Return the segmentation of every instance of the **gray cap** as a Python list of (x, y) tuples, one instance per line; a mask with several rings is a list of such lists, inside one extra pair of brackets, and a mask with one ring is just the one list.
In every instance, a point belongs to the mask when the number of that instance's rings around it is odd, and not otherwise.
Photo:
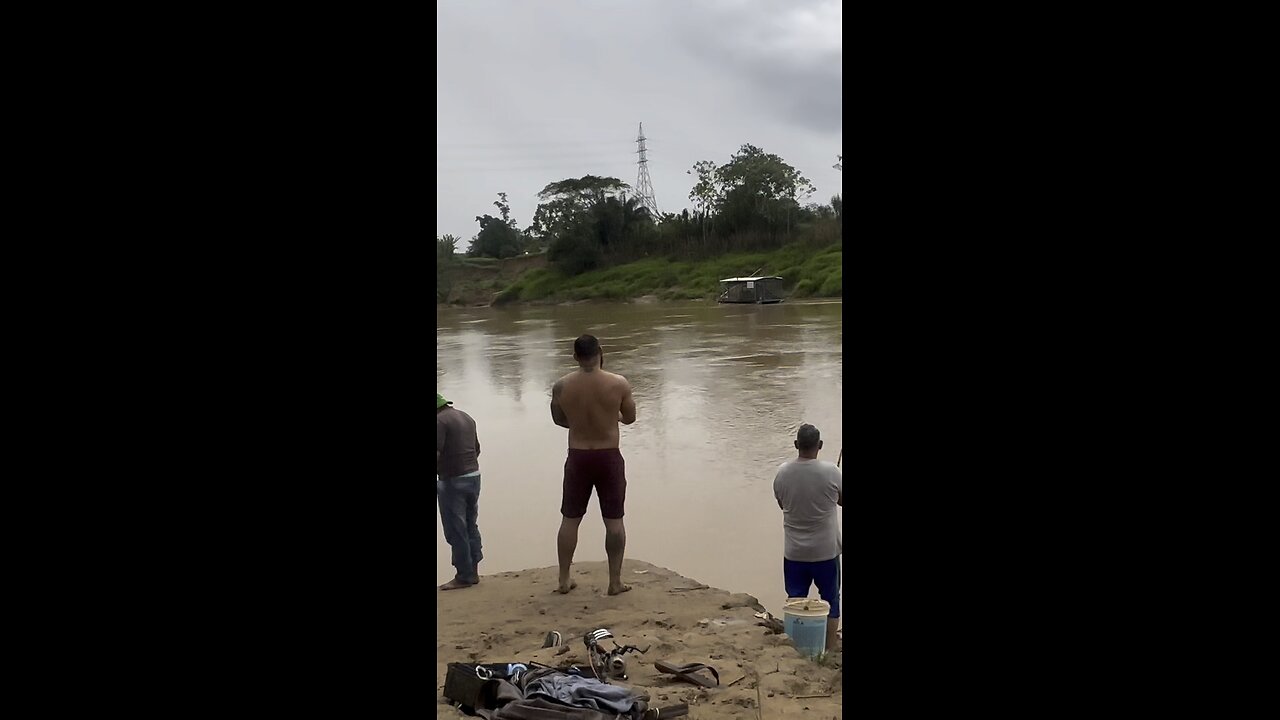
[(796, 439), (799, 444), (804, 447), (815, 447), (820, 440), (820, 432), (816, 427), (810, 424), (802, 424), (797, 433)]

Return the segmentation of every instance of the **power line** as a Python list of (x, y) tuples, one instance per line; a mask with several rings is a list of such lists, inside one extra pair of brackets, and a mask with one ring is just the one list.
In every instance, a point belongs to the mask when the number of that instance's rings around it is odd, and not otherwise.
[(584, 140), (580, 139), (572, 140), (489, 142), (475, 143), (462, 143), (448, 142), (442, 143), (438, 138), (436, 147), (479, 148), (543, 147), (584, 146), (619, 146), (632, 144), (634, 140), (628, 139), (606, 140)]
[(509, 154), (497, 155), (437, 155), (436, 160), (437, 166), (468, 166), (498, 164), (557, 164), (587, 162), (626, 163), (625, 154), (619, 153), (608, 154), (596, 153), (584, 153), (582, 154), (558, 154), (536, 155)]
[[(517, 155), (522, 156), (543, 156), (566, 157), (608, 154), (618, 158), (622, 153), (622, 146), (600, 147), (587, 146), (577, 147), (535, 147), (507, 148), (497, 147), (481, 149), (475, 149), (441, 146), (437, 145), (437, 156), (480, 157), (488, 157), (498, 154), (505, 156)], [(647, 149), (654, 149), (652, 143), (647, 143)], [(638, 152), (632, 149), (631, 154)]]
[(437, 171), (471, 171), (494, 170), (553, 170), (561, 168), (581, 168), (620, 169), (630, 166), (615, 159), (584, 159), (582, 160), (568, 160), (560, 162), (541, 162), (512, 165), (495, 165), (491, 163), (473, 164), (451, 164), (437, 165)]
[(488, 173), (501, 174), (508, 174), (516, 172), (543, 171), (571, 174), (575, 173), (596, 175), (607, 174), (613, 174), (622, 175), (626, 172), (616, 172), (627, 166), (616, 166), (612, 168), (605, 168), (598, 165), (590, 166), (562, 166), (562, 168), (549, 167), (506, 167), (484, 168), (461, 168), (457, 169), (445, 168), (438, 168), (436, 173), (453, 174)]

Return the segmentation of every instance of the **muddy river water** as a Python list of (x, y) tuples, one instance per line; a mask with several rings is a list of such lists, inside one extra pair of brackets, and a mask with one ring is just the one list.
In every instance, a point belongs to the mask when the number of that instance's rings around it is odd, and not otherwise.
[[(829, 301), (762, 306), (704, 303), (609, 304), (461, 309), (437, 307), (437, 391), (475, 418), (480, 436), (482, 483), (479, 520), (485, 556), (481, 574), (555, 565), (560, 494), (568, 431), (553, 424), (548, 409), (553, 381), (576, 367), (571, 356), (573, 338), (584, 332), (598, 336), (605, 351), (605, 369), (625, 375), (633, 385), (639, 420), (621, 428), (621, 447), (627, 469), (626, 556), (663, 566), (716, 587), (756, 595), (772, 611), (780, 614), (785, 595), (782, 582), (782, 517), (771, 490), (777, 465), (796, 455), (792, 443), (799, 423), (810, 422), (820, 428), (825, 444), (820, 458), (834, 462), (842, 447), (842, 303)], [(581, 527), (577, 560), (604, 560), (603, 527), (594, 495)], [(437, 509), (430, 509), (436, 518), (437, 584), (452, 578), (449, 548), (441, 533)]]

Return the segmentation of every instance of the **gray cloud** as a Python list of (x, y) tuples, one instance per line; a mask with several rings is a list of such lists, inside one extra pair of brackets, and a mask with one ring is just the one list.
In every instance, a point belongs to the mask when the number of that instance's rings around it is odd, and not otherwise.
[(723, 162), (742, 144), (750, 143), (782, 156), (819, 186), (814, 200), (825, 200), (841, 190), (841, 173), (831, 168), (841, 148), (841, 14), (839, 2), (745, 0), (713, 2), (650, 0), (644, 3), (574, 0), (528, 2), (513, 0), (441, 0), (437, 5), (437, 235), (452, 233), (468, 239), (479, 230), (473, 217), (493, 210), (497, 192), (507, 192), (519, 225), (528, 225), (537, 202), (536, 193), (551, 181), (588, 174), (611, 175), (635, 184), (637, 123), (644, 122), (649, 148), (650, 171), (661, 210), (675, 212), (687, 207), (692, 182), (686, 171), (699, 159)]

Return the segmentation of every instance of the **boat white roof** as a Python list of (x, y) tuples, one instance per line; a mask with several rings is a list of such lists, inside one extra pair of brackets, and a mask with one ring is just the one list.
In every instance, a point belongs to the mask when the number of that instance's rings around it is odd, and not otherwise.
[(722, 279), (718, 282), (743, 282), (748, 281), (771, 280), (775, 279), (778, 280), (782, 280), (783, 278), (779, 276), (759, 276), (755, 277), (739, 277)]

